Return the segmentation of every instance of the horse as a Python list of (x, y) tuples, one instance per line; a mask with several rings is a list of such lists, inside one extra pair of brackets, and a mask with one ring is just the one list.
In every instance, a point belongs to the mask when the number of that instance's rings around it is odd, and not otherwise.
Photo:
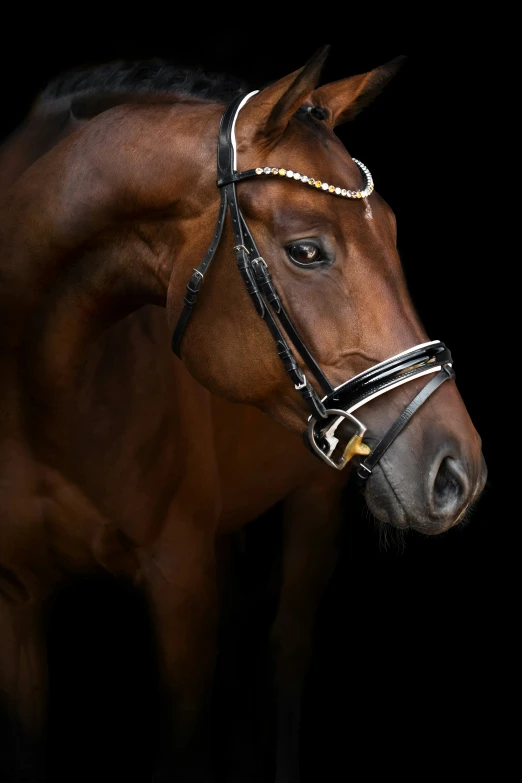
[[(298, 709), (293, 696), (306, 668), (315, 608), (333, 564), (344, 473), (307, 451), (299, 438), (306, 429), (321, 452), (325, 446), (315, 434), (321, 415), (318, 380), (301, 380), (309, 366), (299, 357), (290, 367), (297, 383), (288, 384), (288, 372), (252, 302), (264, 308), (250, 274), (247, 291), (230, 258), (234, 241), (233, 219), (224, 223), (223, 235), (178, 349), (183, 361), (172, 359), (170, 340), (185, 306), (186, 286), (211, 240), (219, 199), (215, 183), (215, 146), (225, 102), (195, 89), (138, 92), (124, 84), (109, 94), (98, 88), (77, 100), (61, 96), (46, 110), (53, 120), (51, 131), (39, 146), (30, 140), (31, 127), (8, 142), (4, 156), (13, 162), (3, 183), (1, 295), (5, 327), (2, 331), (2, 536), (0, 580), (3, 650), (0, 673), (7, 706), (34, 741), (45, 723), (45, 660), (41, 616), (47, 596), (71, 574), (104, 569), (133, 580), (147, 595), (154, 619), (164, 688), (169, 764), (190, 780), (200, 773), (197, 739), (206, 709), (214, 664), (217, 621), (216, 539), (225, 532), (238, 529), (282, 498), (287, 499), (283, 589), (273, 635), (278, 650), (279, 725)], [(418, 345), (430, 345), (408, 296), (396, 249), (394, 216), (332, 131), (337, 124), (352, 119), (389, 81), (398, 63), (318, 88), (324, 49), (299, 70), (251, 96), (235, 116), (235, 149), (243, 170), (262, 171), (236, 183), (242, 210), (268, 264), (280, 298), (334, 389)], [(482, 490), (486, 472), (479, 439), (450, 374), (399, 433), (365, 483), (365, 500), (378, 519), (397, 527), (439, 533), (459, 523)], [(380, 443), (403, 407), (427, 388), (420, 374), (363, 403), (366, 431), (358, 430), (358, 449), (347, 464), (363, 464), (364, 443)], [(296, 736), (290, 752), (279, 743), (277, 780), (297, 780)], [(336, 443), (329, 456), (331, 463), (355, 435), (345, 409), (336, 416)], [(322, 176), (296, 180), (286, 174), (303, 171)]]

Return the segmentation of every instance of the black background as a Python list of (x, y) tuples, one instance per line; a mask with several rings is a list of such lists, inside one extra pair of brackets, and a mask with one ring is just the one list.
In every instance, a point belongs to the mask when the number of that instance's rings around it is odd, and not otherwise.
[[(511, 618), (508, 554), (513, 546), (509, 517), (500, 508), (500, 478), (493, 463), (501, 434), (495, 417), (503, 412), (490, 409), (491, 389), (484, 385), (484, 357), (495, 353), (494, 248), (501, 197), (494, 203), (502, 175), (487, 155), (496, 118), (480, 108), (496, 77), (476, 52), (449, 47), (443, 58), (430, 52), (410, 56), (404, 68), (379, 99), (353, 123), (338, 130), (349, 151), (370, 167), (378, 190), (397, 213), (399, 248), (412, 297), (430, 337), (445, 340), (453, 352), (459, 388), (482, 439), (489, 470), (489, 484), (467, 527), (439, 537), (407, 536), (404, 546), (383, 543), (357, 496), (347, 496), (347, 522), (338, 569), (324, 601), (318, 625), (316, 653), (304, 700), (303, 783), (410, 773), (421, 779), (436, 772), (465, 777), (491, 763), (503, 765), (510, 743), (505, 713), (510, 703), (509, 659)], [(145, 610), (130, 592), (106, 582), (79, 583), (57, 600), (50, 618), (51, 741), (56, 769), (66, 761), (72, 780), (88, 779), (103, 769), (103, 778), (147, 780), (148, 756), (155, 732), (155, 697), (152, 649)], [(306, 42), (288, 46), (267, 28), (263, 47), (229, 32), (220, 45), (177, 34), (118, 40), (42, 44), (23, 56), (14, 70), (6, 56), (2, 132), (7, 135), (23, 118), (32, 100), (49, 79), (70, 67), (107, 60), (158, 57), (236, 75), (258, 87), (301, 66), (316, 48)], [(278, 546), (278, 510), (250, 526), (248, 551), (251, 591), (263, 585)], [(325, 82), (366, 71), (402, 53), (396, 49), (368, 49), (361, 37), (360, 54), (348, 54), (342, 44), (334, 45), (324, 73)], [(258, 602), (245, 622), (242, 636), (246, 651), (261, 643), (273, 606), (270, 600)]]

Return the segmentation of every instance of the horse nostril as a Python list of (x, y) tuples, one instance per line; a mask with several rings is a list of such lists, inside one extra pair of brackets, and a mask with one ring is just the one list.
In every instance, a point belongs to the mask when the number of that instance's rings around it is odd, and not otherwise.
[(438, 514), (442, 513), (446, 515), (455, 513), (463, 506), (468, 494), (469, 484), (464, 466), (460, 461), (454, 458), (446, 456), (440, 463), (433, 487), (433, 501), (434, 511)]

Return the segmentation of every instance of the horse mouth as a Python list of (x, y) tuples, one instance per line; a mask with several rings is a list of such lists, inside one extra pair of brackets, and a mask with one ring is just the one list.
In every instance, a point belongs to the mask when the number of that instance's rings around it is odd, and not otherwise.
[(409, 524), (407, 514), (403, 504), (400, 499), (382, 464), (380, 464), (375, 470), (370, 478), (366, 481), (363, 493), (365, 500), (369, 510), (380, 523), (386, 523), (398, 529), (403, 530), (408, 529), (413, 526)]
[(479, 475), (474, 483), (473, 491), (469, 491), (450, 507), (436, 509), (430, 508), (429, 498), (420, 491), (417, 483), (400, 479), (384, 458), (366, 483), (363, 494), (369, 510), (379, 522), (388, 524), (400, 530), (411, 529), (427, 535), (437, 535), (459, 525), (464, 524), (469, 520), (472, 511), (480, 497), (485, 484), (487, 474), (484, 461)]

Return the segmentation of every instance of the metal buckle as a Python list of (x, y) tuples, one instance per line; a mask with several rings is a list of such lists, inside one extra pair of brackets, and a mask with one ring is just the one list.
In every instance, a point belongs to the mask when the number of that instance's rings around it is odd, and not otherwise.
[(306, 387), (307, 385), (307, 380), (305, 375), (303, 381), (303, 382), (299, 384), (294, 384), (294, 386), (296, 390), (300, 390)]
[(367, 465), (363, 462), (362, 462), (359, 467), (357, 471), (357, 475), (362, 481), (366, 481), (372, 473), (372, 470), (366, 466)]
[[(368, 456), (371, 452), (370, 447), (363, 443), (362, 439), (366, 431), (366, 427), (355, 417), (351, 414), (339, 409), (326, 409), (326, 415), (335, 417), (333, 422), (327, 428), (321, 437), (328, 443), (329, 449), (327, 452), (320, 448), (316, 440), (315, 429), (316, 419), (312, 417), (309, 424), (308, 431), (309, 442), (316, 453), (329, 465), (338, 470), (342, 470), (355, 455)], [(356, 431), (345, 446), (341, 459), (335, 460), (331, 458), (339, 443), (339, 439), (335, 435), (337, 428), (343, 419), (348, 419), (355, 425)]]

